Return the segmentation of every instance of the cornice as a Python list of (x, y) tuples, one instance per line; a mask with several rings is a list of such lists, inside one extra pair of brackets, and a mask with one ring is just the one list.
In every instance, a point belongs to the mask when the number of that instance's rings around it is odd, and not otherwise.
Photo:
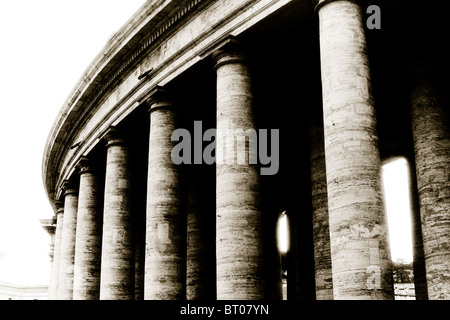
[[(58, 188), (62, 181), (72, 176), (75, 172), (74, 167), (80, 156), (86, 156), (91, 148), (102, 138), (110, 126), (116, 126), (122, 118), (126, 116), (130, 110), (145, 102), (153, 88), (159, 85), (163, 86), (171, 79), (194, 63), (204, 58), (204, 53), (211, 49), (211, 43), (215, 45), (230, 35), (236, 36), (259, 21), (293, 0), (250, 0), (235, 2), (228, 0), (219, 1), (215, 0), (153, 1), (149, 0), (110, 41), (90, 66), (65, 103), (49, 135), (42, 164), (44, 186), (51, 203), (58, 197)], [(190, 32), (183, 27), (193, 21), (198, 25), (211, 9), (212, 13), (207, 28), (202, 28), (179, 48), (170, 52), (161, 63), (153, 64), (147, 62), (168, 41), (175, 39), (177, 31)], [(122, 85), (124, 89), (119, 96), (115, 96), (116, 89), (120, 90)], [(222, 14), (221, 7), (228, 4), (227, 10)], [(101, 112), (101, 118), (97, 118), (98, 112)]]
[(98, 103), (121, 78), (157, 43), (201, 5), (212, 0), (200, 0), (172, 1), (165, 0), (161, 5), (161, 1), (147, 1), (121, 29), (111, 37), (103, 49), (86, 70), (64, 104), (55, 121), (46, 143), (42, 164), (44, 185), (50, 195), (55, 186), (48, 184), (50, 177), (57, 169), (58, 164), (66, 149), (55, 145), (67, 146), (73, 142), (73, 136), (86, 120), (87, 114), (92, 113)]
[(360, 4), (361, 0), (312, 0), (313, 6), (314, 6), (314, 10), (317, 14), (321, 8), (328, 4), (332, 2), (341, 1), (346, 1), (358, 4)]

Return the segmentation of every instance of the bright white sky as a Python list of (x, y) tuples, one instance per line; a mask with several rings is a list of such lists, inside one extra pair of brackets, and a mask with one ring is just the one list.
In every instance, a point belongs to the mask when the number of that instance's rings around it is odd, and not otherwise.
[[(411, 262), (413, 258), (412, 249), (411, 211), (410, 205), (409, 170), (408, 164), (405, 158), (396, 158), (386, 162), (383, 166), (382, 173), (384, 184), (385, 207), (388, 214), (387, 216), (390, 239), (391, 259), (395, 261)], [(288, 248), (288, 236), (282, 230), (287, 230), (288, 226), (287, 216), (282, 214), (279, 219), (277, 228), (277, 238), (280, 251), (285, 253)]]
[(52, 217), (53, 213), (44, 191), (41, 175), (41, 164), (45, 142), (58, 112), (67, 97), (86, 68), (99, 52), (113, 33), (121, 28), (146, 0), (1, 0), (0, 5), (0, 144), (1, 148), (0, 165), (1, 170), (0, 177), (0, 280), (20, 284), (48, 284), (49, 268), (49, 249), (50, 237), (39, 224), (38, 219)]
[[(0, 5), (0, 102), (1, 108), (0, 139), (1, 145), (0, 167), (2, 171), (0, 175), (0, 280), (20, 284), (47, 284), (50, 270), (48, 257), (50, 237), (40, 226), (38, 219), (50, 218), (54, 215), (44, 192), (41, 174), (41, 164), (45, 142), (57, 113), (81, 75), (113, 33), (119, 29), (146, 0), (35, 0), (7, 1), (1, 0)], [(406, 250), (393, 245), (394, 257), (403, 257)], [(400, 229), (408, 231), (403, 221)], [(408, 252), (405, 259), (410, 260)], [(400, 215), (402, 209), (396, 209)]]
[(391, 256), (392, 260), (396, 261), (401, 260), (405, 262), (411, 262), (413, 258), (412, 247), (411, 212), (410, 202), (409, 173), (409, 166), (405, 158), (399, 158), (386, 163), (383, 167), (382, 171), (385, 195), (385, 204), (388, 215), (388, 224), (390, 236)]

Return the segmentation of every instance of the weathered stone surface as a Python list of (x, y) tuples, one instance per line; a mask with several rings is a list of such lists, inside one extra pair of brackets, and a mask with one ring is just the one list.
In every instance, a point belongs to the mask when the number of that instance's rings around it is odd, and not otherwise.
[(49, 291), (49, 300), (58, 300), (59, 286), (60, 262), (61, 260), (61, 245), (63, 222), (64, 214), (64, 210), (63, 203), (59, 200), (56, 204), (56, 226), (55, 235), (54, 252), (54, 256), (51, 268), (51, 275)]
[(150, 300), (173, 300), (186, 298), (186, 216), (182, 209), (182, 202), (180, 190), (180, 178), (179, 167), (172, 162), (171, 154), (174, 143), (170, 140), (172, 133), (175, 129), (175, 113), (171, 102), (164, 96), (160, 96), (161, 92), (157, 92), (150, 102), (150, 134), (147, 197), (147, 218), (145, 275), (144, 298)]
[(324, 136), (323, 127), (319, 126), (314, 126), (311, 130), (311, 180), (312, 198), (313, 220), (314, 253), (315, 267), (316, 300), (333, 300), (332, 269), (331, 263), (330, 240), (329, 225), (328, 206), (327, 187), (324, 146)]
[(415, 300), (428, 300), (428, 293), (426, 277), (425, 262), (425, 258), (423, 245), (422, 228), (420, 212), (420, 207), (417, 190), (417, 183), (415, 161), (411, 156), (408, 167), (410, 180), (411, 212), (411, 226), (413, 245), (413, 268), (414, 278)]
[(324, 117), (325, 149), (331, 247), (333, 274), (334, 299), (393, 299), (391, 264), (386, 223), (381, 188), (380, 163), (374, 104), (371, 93), (370, 77), (363, 24), (360, 7), (352, 1), (333, 1), (322, 6), (319, 11), (321, 63)]
[[(264, 284), (262, 241), (262, 216), (259, 206), (260, 197), (259, 190), (259, 174), (255, 165), (245, 164), (237, 164), (236, 150), (229, 152), (234, 146), (234, 139), (224, 139), (224, 144), (220, 143), (218, 137), (217, 148), (225, 147), (224, 157), (223, 161), (216, 160), (216, 234), (217, 266), (217, 299), (264, 299)], [(217, 80), (217, 130), (222, 133), (255, 128), (252, 111), (252, 100), (251, 81), (248, 68), (245, 64), (241, 53), (224, 49), (215, 53)]]
[(144, 300), (145, 269), (145, 227), (145, 208), (139, 213), (142, 214), (142, 219), (135, 220), (134, 228), (135, 236), (135, 279), (134, 300)]
[(134, 245), (132, 227), (131, 180), (129, 152), (127, 148), (126, 139), (118, 130), (113, 128), (106, 136), (107, 143), (107, 157), (105, 187), (104, 202), (102, 247), (100, 289), (100, 300), (133, 300), (134, 296)]
[(68, 181), (65, 181), (63, 188), (64, 190), (64, 214), (61, 244), (60, 269), (58, 295), (58, 300), (72, 300), (73, 296), (73, 275), (74, 269), (75, 247), (76, 233), (78, 198), (78, 190), (73, 187)]
[(450, 129), (449, 102), (446, 98), (446, 88), (442, 88), (434, 78), (435, 73), (430, 66), (433, 57), (423, 57), (417, 56), (410, 69), (412, 78), (411, 97), (412, 127), (414, 142), (416, 169), (418, 195), (419, 199), (422, 228), (423, 245), (425, 256), (428, 292), (429, 299), (450, 299), (450, 246), (448, 240), (450, 236)]
[(212, 300), (216, 298), (215, 271), (216, 267), (215, 254), (215, 223), (214, 210), (207, 204), (211, 203), (210, 197), (214, 198), (214, 193), (211, 192), (210, 184), (204, 182), (212, 182), (197, 178), (195, 173), (190, 179), (188, 191), (187, 226), (186, 277), (186, 299), (191, 300)]
[(73, 300), (98, 300), (100, 292), (100, 270), (101, 256), (103, 201), (103, 189), (96, 173), (87, 159), (84, 158), (79, 161), (80, 175), (80, 182), (78, 204), (75, 252), (74, 281)]
[(440, 93), (431, 93), (435, 90), (431, 85), (416, 89), (412, 98), (412, 110), (413, 132), (415, 144), (416, 160), (417, 182), (421, 214), (423, 240), (428, 288), (429, 299), (450, 299), (450, 248), (448, 241), (450, 234), (450, 181), (449, 177), (450, 159), (450, 143), (448, 117), (444, 108), (444, 104), (436, 99)]

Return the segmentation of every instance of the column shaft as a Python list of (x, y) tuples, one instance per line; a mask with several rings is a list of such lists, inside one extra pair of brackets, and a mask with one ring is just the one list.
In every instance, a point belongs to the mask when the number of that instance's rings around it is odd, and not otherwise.
[(409, 161), (408, 165), (410, 189), (411, 190), (410, 194), (411, 200), (410, 199), (411, 209), (411, 229), (413, 245), (413, 269), (414, 277), (415, 299), (418, 300), (428, 300), (428, 296), (426, 276), (425, 263), (424, 251), (423, 247), (422, 228), (420, 214), (420, 208), (417, 191), (417, 181), (415, 169), (415, 161), (414, 156), (408, 156)]
[[(135, 235), (135, 291), (134, 300), (144, 300), (145, 269), (145, 249), (146, 225), (145, 208), (142, 210), (136, 211), (134, 222), (135, 221), (134, 229)], [(138, 214), (143, 216), (136, 217), (137, 212)]]
[(60, 265), (61, 257), (61, 247), (62, 233), (64, 213), (64, 208), (62, 203), (57, 204), (56, 219), (55, 241), (53, 262), (51, 268), (51, 277), (49, 295), (49, 300), (58, 300), (59, 286)]
[[(436, 44), (442, 42), (438, 30), (429, 29), (427, 25), (419, 25), (420, 29), (412, 40), (414, 44), (412, 48), (410, 67), (410, 90), (412, 130), (414, 143), (417, 184), (422, 229), (423, 247), (425, 258), (426, 275), (429, 299), (434, 300), (439, 299), (450, 300), (450, 247), (448, 243), (450, 235), (450, 119), (448, 89), (443, 82), (448, 75), (441, 75), (440, 70), (446, 70), (442, 66), (445, 62), (439, 59), (439, 48), (436, 48)], [(428, 23), (434, 25), (434, 21)]]
[(190, 168), (195, 172), (190, 175), (187, 220), (187, 259), (186, 282), (186, 298), (189, 300), (212, 300), (216, 298), (215, 257), (215, 214), (214, 216), (215, 204), (214, 200), (215, 194), (215, 189), (210, 187), (216, 182), (200, 170), (195, 170), (195, 166)]
[[(240, 135), (247, 130), (251, 130), (255, 128), (252, 110), (253, 95), (252, 97), (250, 73), (241, 53), (221, 49), (213, 54), (216, 62), (217, 82), (217, 136), (216, 159), (216, 217), (217, 299), (264, 299), (265, 285), (263, 268), (264, 264), (263, 257), (262, 214), (259, 206), (260, 202), (259, 177), (256, 166), (248, 163), (238, 162), (238, 153), (242, 151), (235, 147), (235, 134)], [(251, 150), (246, 146), (244, 155), (246, 159), (250, 157)]]
[(301, 290), (300, 285), (300, 262), (299, 237), (298, 222), (299, 218), (297, 212), (298, 210), (293, 206), (287, 208), (288, 215), (289, 219), (289, 250), (286, 255), (287, 265), (287, 300), (302, 300)]
[(103, 223), (102, 251), (100, 285), (100, 300), (134, 300), (134, 245), (132, 227), (132, 218), (130, 160), (128, 149), (125, 138), (115, 129), (111, 129), (106, 136), (107, 143), (107, 157), (104, 202)]
[(63, 300), (73, 300), (73, 277), (74, 269), (75, 247), (77, 217), (78, 197), (77, 190), (66, 184), (65, 188), (64, 203), (64, 214), (61, 244), (61, 251), (60, 270), (58, 294), (58, 299)]
[(189, 190), (187, 220), (187, 265), (186, 294), (188, 300), (197, 300), (202, 298), (202, 292), (204, 287), (209, 284), (202, 280), (202, 268), (205, 265), (201, 263), (204, 256), (205, 247), (209, 243), (205, 241), (201, 241), (204, 233), (204, 223), (205, 213), (201, 211), (201, 207), (198, 198), (199, 197), (196, 186), (190, 181)]
[(95, 171), (90, 167), (87, 159), (82, 159), (79, 164), (80, 172), (80, 182), (76, 236), (74, 276), (74, 283), (73, 300), (98, 300), (100, 292), (100, 267), (101, 257), (102, 208), (102, 190)]
[(370, 75), (366, 50), (366, 44), (360, 6), (353, 1), (326, 1), (319, 9), (319, 21), (324, 122), (326, 167), (333, 276), (334, 299), (393, 299), (392, 272), (387, 230), (381, 187), (381, 165), (379, 156), (374, 105), (371, 93)]
[(159, 88), (149, 102), (150, 108), (150, 130), (147, 199), (147, 218), (145, 276), (144, 298), (150, 300), (169, 300), (186, 299), (186, 216), (182, 209), (179, 168), (172, 162), (171, 155), (173, 147), (171, 136), (175, 128), (175, 113), (171, 103)]
[(312, 198), (313, 220), (314, 253), (315, 267), (315, 276), (316, 300), (333, 300), (332, 270), (331, 259), (329, 225), (328, 206), (327, 187), (324, 146), (324, 136), (323, 127), (319, 126), (312, 127), (311, 138), (311, 180)]

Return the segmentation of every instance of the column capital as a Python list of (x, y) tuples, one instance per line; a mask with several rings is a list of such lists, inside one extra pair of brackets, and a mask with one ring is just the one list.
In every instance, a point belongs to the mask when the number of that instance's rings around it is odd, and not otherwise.
[(66, 179), (67, 180), (64, 180), (61, 186), (61, 190), (63, 195), (65, 196), (69, 194), (74, 194), (78, 192), (78, 191), (70, 180)]
[(157, 110), (161, 109), (165, 109), (172, 108), (173, 106), (173, 102), (171, 97), (169, 93), (164, 87), (160, 86), (156, 86), (151, 92), (150, 90), (149, 96), (146, 100), (146, 103), (148, 107), (148, 112), (150, 113)]
[(55, 216), (49, 219), (39, 219), (39, 223), (40, 223), (42, 228), (51, 236), (53, 237), (55, 233), (56, 229), (56, 218)]
[(312, 3), (314, 7), (314, 12), (317, 13), (318, 13), (321, 8), (328, 4), (332, 2), (341, 1), (345, 1), (354, 3), (359, 5), (361, 1), (359, 0), (312, 0)]
[(78, 161), (75, 167), (79, 169), (79, 173), (80, 175), (84, 173), (91, 172), (95, 170), (95, 168), (91, 161), (90, 161), (88, 157), (82, 156)]
[(55, 211), (55, 215), (57, 220), (57, 216), (60, 214), (63, 214), (64, 212), (64, 202), (61, 200), (56, 200), (54, 203)]
[(214, 69), (216, 70), (220, 67), (227, 64), (234, 63), (245, 63), (247, 60), (245, 52), (242, 47), (239, 41), (232, 37), (230, 37), (224, 41), (221, 46), (212, 53), (212, 57), (215, 64)]
[(126, 143), (127, 139), (127, 133), (122, 130), (121, 130), (114, 126), (111, 126), (106, 132), (103, 137), (103, 139), (107, 142), (106, 146), (107, 148), (114, 145), (122, 145)]

